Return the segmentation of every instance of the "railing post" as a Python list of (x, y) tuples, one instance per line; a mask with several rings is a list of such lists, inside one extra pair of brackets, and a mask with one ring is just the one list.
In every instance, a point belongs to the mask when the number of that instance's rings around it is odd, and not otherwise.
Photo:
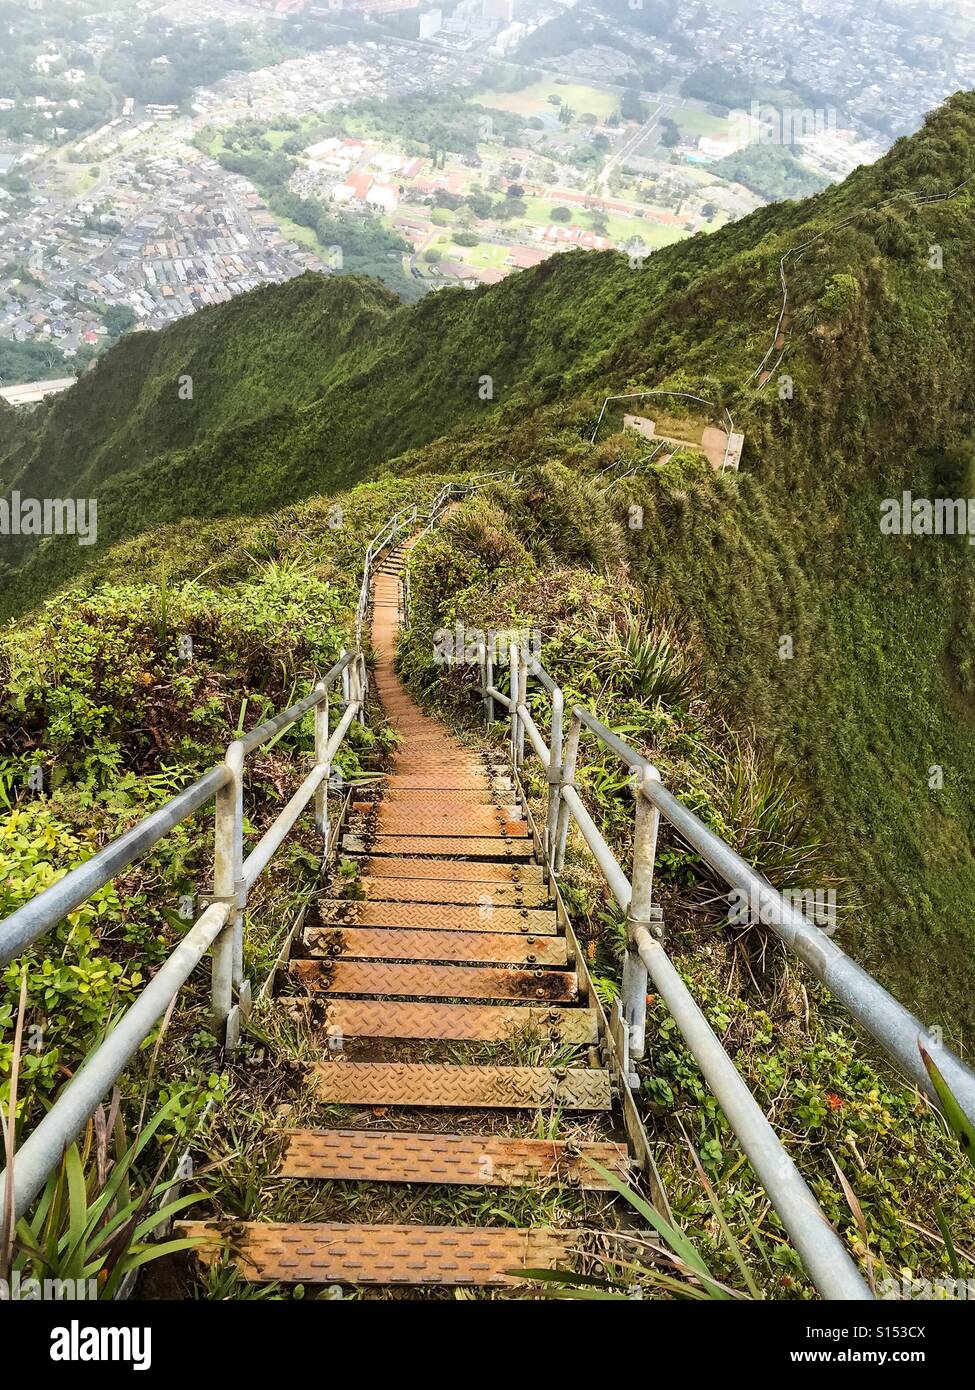
[[(529, 670), (528, 664), (527, 645), (516, 648), (519, 664), (519, 702), (527, 707), (528, 701), (528, 694), (527, 690)], [(524, 762), (525, 736), (525, 730), (523, 722), (519, 716), (517, 734), (517, 758), (516, 767), (521, 768)]]
[(564, 694), (557, 686), (552, 693), (552, 704), (550, 749), (548, 773), (548, 803), (545, 836), (545, 877), (547, 882), (554, 871), (554, 866), (562, 775), (562, 756), (564, 709)]
[(486, 724), (489, 730), (495, 720), (495, 704), (494, 697), (488, 693), (495, 685), (494, 660), (494, 639), (493, 634), (488, 634), (485, 643), (484, 678), (485, 698), (484, 703)]
[(317, 688), (322, 691), (323, 697), (315, 709), (315, 763), (325, 766), (325, 773), (315, 793), (314, 812), (316, 830), (322, 837), (324, 844), (324, 855), (326, 859), (329, 851), (328, 800), (328, 782), (331, 772), (329, 761), (326, 756), (329, 737), (329, 700), (326, 687), (320, 683)]
[(518, 650), (513, 642), (509, 647), (509, 682), (511, 706), (510, 711), (510, 757), (513, 773), (517, 768), (518, 729), (520, 722), (518, 707), (520, 702), (519, 687), (520, 661)]
[(487, 692), (488, 685), (487, 676), (487, 646), (485, 641), (481, 641), (477, 644), (478, 664), (480, 676), (480, 688), (482, 708), (485, 712), (485, 719), (487, 724), (486, 711), (488, 697)]
[(354, 697), (359, 703), (360, 707), (357, 716), (358, 721), (364, 728), (366, 724), (366, 701), (368, 682), (368, 677), (364, 654), (360, 651), (357, 655), (353, 664), (355, 668), (355, 692)]
[[(352, 697), (351, 690), (351, 685), (352, 679), (349, 663), (343, 668), (342, 675), (342, 694), (344, 707), (347, 707)], [(347, 649), (343, 647), (340, 652), (340, 660), (344, 660), (348, 654)]]
[[(231, 910), (225, 925), (214, 943), (212, 959), (212, 1013), (214, 1030), (224, 1047), (233, 1050), (239, 1039), (241, 1012), (249, 1011), (249, 984), (243, 978), (243, 919), (246, 902), (246, 891), (243, 880), (243, 745), (236, 741), (227, 748), (226, 763), (231, 775), (228, 781), (216, 794), (213, 900), (231, 903)], [(237, 1005), (232, 1001), (235, 989), (238, 997)]]
[(659, 821), (659, 812), (642, 793), (642, 776), (660, 777), (652, 769), (633, 773), (632, 783), (635, 799), (635, 815), (631, 896), (626, 922), (627, 941), (622, 980), (622, 997), (624, 1020), (628, 1029), (630, 1057), (637, 1061), (644, 1056), (646, 1027), (648, 972), (638, 949), (638, 928), (642, 928), (655, 936), (661, 935), (660, 921), (653, 918), (652, 897), (653, 877)]
[(560, 791), (553, 865), (553, 872), (560, 873), (564, 865), (570, 816), (570, 809), (565, 799), (561, 794), (564, 788), (574, 786), (576, 766), (583, 722), (575, 715), (571, 722), (565, 746), (565, 753), (560, 784)]

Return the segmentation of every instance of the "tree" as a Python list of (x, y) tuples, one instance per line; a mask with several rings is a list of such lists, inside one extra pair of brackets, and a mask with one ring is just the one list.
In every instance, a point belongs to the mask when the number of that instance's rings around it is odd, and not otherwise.
[(491, 215), (492, 207), (492, 200), (488, 194), (481, 192), (468, 194), (467, 201), (468, 207), (478, 219), (485, 219)]
[(525, 191), (524, 187), (515, 183), (511, 183), (506, 190), (506, 197), (510, 198), (521, 199), (524, 197)]
[(112, 305), (107, 307), (103, 315), (104, 324), (108, 328), (110, 336), (114, 339), (129, 331), (134, 325), (137, 318), (131, 309), (123, 305)]
[(669, 117), (662, 117), (661, 124), (662, 131), (660, 139), (660, 143), (667, 148), (675, 148), (680, 142), (681, 137), (679, 128), (675, 122)]
[(620, 113), (624, 119), (644, 123), (647, 118), (647, 109), (636, 91), (626, 90), (622, 96), (620, 106)]
[(551, 210), (550, 217), (553, 222), (568, 223), (572, 220), (572, 211), (567, 207), (561, 205), (555, 207)]

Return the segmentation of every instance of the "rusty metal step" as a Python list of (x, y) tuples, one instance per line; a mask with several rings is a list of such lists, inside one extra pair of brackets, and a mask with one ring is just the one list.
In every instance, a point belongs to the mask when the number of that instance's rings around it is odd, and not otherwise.
[(382, 875), (362, 877), (358, 885), (367, 900), (423, 903), (483, 905), (490, 903), (497, 907), (546, 907), (550, 901), (547, 890), (541, 884), (527, 885), (454, 881), (423, 876), (415, 878), (391, 878)]
[(304, 935), (304, 945), (310, 956), (392, 960), (449, 960), (490, 963), (525, 963), (560, 967), (567, 964), (567, 946), (563, 937), (544, 935), (536, 936), (507, 933), (432, 931), (428, 929), (364, 928), (309, 928)]
[(554, 909), (529, 909), (463, 906), (422, 903), (380, 902), (346, 900), (325, 900), (317, 903), (322, 925), (425, 927), (435, 930), (454, 930), (512, 932), (520, 934), (554, 934), (557, 929), (557, 918)]
[(302, 960), (291, 961), (290, 974), (311, 991), (333, 994), (393, 997), (496, 1000), (507, 999), (537, 1004), (552, 1002), (569, 1003), (578, 1000), (578, 980), (574, 971), (482, 966), (390, 963), (384, 961)]
[(424, 812), (392, 809), (386, 810), (383, 803), (379, 803), (375, 819), (375, 833), (385, 835), (408, 835), (414, 838), (441, 836), (448, 832), (455, 838), (480, 838), (496, 836), (500, 838), (520, 839), (528, 836), (527, 821), (507, 818), (487, 811), (480, 813), (470, 810), (460, 812), (447, 808), (441, 811)]
[(603, 1069), (453, 1065), (413, 1063), (361, 1063), (337, 1061), (318, 1064), (313, 1068), (313, 1082), (317, 1096), (323, 1103), (421, 1108), (470, 1108), (533, 1109), (555, 1105), (571, 1111), (605, 1111), (611, 1108), (610, 1074)]
[(429, 1227), (405, 1225), (349, 1225), (333, 1224), (235, 1223), (222, 1230), (218, 1223), (180, 1222), (174, 1226), (174, 1235), (201, 1240), (196, 1253), (203, 1263), (214, 1264), (226, 1249), (232, 1252), (241, 1275), (249, 1282), (318, 1283), (357, 1285), (423, 1285), (505, 1287), (524, 1282), (509, 1270), (570, 1267), (580, 1234), (572, 1230), (489, 1227)]
[(592, 1159), (623, 1180), (628, 1178), (629, 1164), (626, 1146), (610, 1142), (582, 1143), (533, 1139), (510, 1139), (501, 1136), (384, 1131), (339, 1130), (323, 1131), (298, 1130), (285, 1132), (286, 1144), (278, 1172), (283, 1177), (311, 1180), (354, 1181), (504, 1187), (531, 1185), (565, 1185), (588, 1190), (611, 1190), (611, 1185), (585, 1159)]
[(389, 788), (385, 790), (382, 801), (384, 806), (412, 811), (418, 811), (424, 814), (442, 807), (446, 814), (462, 810), (498, 811), (502, 805), (511, 806), (511, 792), (506, 792), (507, 800), (499, 800), (488, 787), (462, 790), (442, 788), (420, 790), (414, 789)]
[(476, 792), (507, 791), (510, 800), (511, 788), (511, 779), (486, 773), (472, 774), (463, 778), (456, 778), (447, 784), (435, 783), (428, 773), (402, 775), (392, 774), (385, 779), (384, 786), (391, 791), (419, 792), (436, 794), (441, 791), (456, 792), (472, 791)]
[(358, 862), (359, 871), (371, 880), (392, 878), (446, 880), (456, 883), (474, 883), (481, 884), (502, 883), (525, 886), (540, 886), (543, 882), (542, 868), (531, 863), (518, 862), (506, 863), (408, 857), (369, 856)]
[(498, 837), (458, 838), (452, 836), (436, 837), (415, 837), (380, 833), (366, 841), (362, 836), (351, 833), (343, 837), (343, 850), (350, 853), (367, 852), (372, 855), (401, 857), (414, 854), (493, 861), (526, 861), (533, 859), (533, 846), (530, 840)]
[(588, 1045), (598, 1041), (596, 1014), (586, 1007), (509, 1005), (427, 1003), (389, 999), (380, 1001), (368, 998), (341, 999), (329, 997), (326, 1010), (325, 1025), (331, 1038), (340, 1037), (350, 1040), (363, 1037), (436, 1041), (507, 1041), (527, 1031), (565, 1044)]

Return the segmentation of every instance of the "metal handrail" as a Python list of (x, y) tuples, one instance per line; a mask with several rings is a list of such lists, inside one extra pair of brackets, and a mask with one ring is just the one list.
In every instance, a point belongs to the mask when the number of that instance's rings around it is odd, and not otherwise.
[[(620, 996), (628, 1059), (644, 1056), (648, 979), (652, 979), (782, 1221), (819, 1292), (829, 1299), (868, 1299), (873, 1297), (844, 1243), (830, 1225), (787, 1151), (669, 958), (661, 940), (662, 926), (652, 904), (653, 870), (661, 814), (730, 886), (759, 894), (763, 917), (917, 1084), (935, 1096), (916, 1047), (922, 1037), (937, 1054), (938, 1064), (963, 1110), (975, 1117), (975, 1076), (955, 1055), (935, 1043), (912, 1015), (663, 786), (654, 766), (581, 705), (574, 706), (569, 730), (563, 741), (564, 693), (541, 665), (515, 646), (509, 648), (510, 695), (504, 695), (493, 682), (494, 656), (485, 642), (478, 645), (482, 696), (489, 724), (496, 703), (508, 710), (510, 757), (516, 776), (523, 761), (525, 738), (547, 770), (548, 810), (544, 832), (546, 872), (556, 877), (563, 867), (570, 819), (574, 820), (619, 906), (626, 915), (627, 942)], [(574, 781), (582, 729), (588, 730), (631, 769), (635, 814), (632, 876), (628, 877), (583, 802)], [(547, 745), (529, 706), (527, 686), (532, 675), (551, 697), (551, 745)]]
[(355, 628), (357, 648), (362, 650), (362, 632), (369, 607), (371, 584), (376, 563), (397, 537), (423, 519), (426, 524), (420, 535), (428, 534), (451, 500), (470, 496), (482, 487), (500, 478), (511, 476), (506, 470), (495, 470), (476, 475), (467, 482), (451, 482), (441, 488), (426, 511), (422, 512), (416, 503), (401, 510), (390, 517), (369, 543), (364, 560), (363, 575), (357, 607)]
[[(226, 1049), (237, 1046), (241, 1021), (250, 1009), (250, 986), (243, 967), (243, 921), (249, 893), (313, 798), (316, 827), (329, 854), (328, 785), (332, 761), (355, 718), (363, 719), (368, 679), (361, 637), (376, 561), (399, 534), (419, 520), (421, 513), (415, 504), (393, 515), (367, 546), (357, 608), (355, 650), (344, 653), (307, 696), (229, 744), (225, 759), (158, 809), (0, 922), (0, 966), (17, 957), (197, 810), (215, 798), (214, 881), (204, 910), (151, 980), (56, 1099), (48, 1113), (18, 1149), (11, 1169), (0, 1175), (0, 1213), (4, 1208), (7, 1181), (12, 1181), (15, 1220), (23, 1216), (67, 1146), (77, 1135), (201, 960), (212, 947), (211, 1006), (214, 1028)], [(310, 773), (247, 857), (243, 853), (243, 772), (247, 756), (313, 711), (315, 715), (315, 762)], [(466, 496), (503, 473), (497, 472), (443, 487), (423, 516), (429, 531), (452, 498)], [(329, 731), (329, 694), (341, 678), (343, 713), (334, 731)]]
[[(213, 798), (230, 780), (231, 774), (225, 762), (215, 766), (157, 810), (16, 910), (0, 923), (0, 966), (10, 962), (146, 852), (167, 834)], [(330, 670), (311, 694), (296, 705), (239, 739), (245, 754), (262, 745), (276, 733), (293, 724), (323, 699), (328, 688), (354, 659), (354, 653), (348, 653)]]
[(937, 1102), (938, 1098), (919, 1053), (918, 1042), (922, 1040), (928, 1052), (937, 1053), (938, 1068), (962, 1109), (975, 1124), (975, 1073), (951, 1051), (938, 1042), (915, 1016), (801, 912), (787, 902), (772, 885), (664, 786), (650, 763), (581, 706), (574, 707), (573, 715), (631, 768), (640, 772), (640, 791), (729, 887), (746, 893), (748, 902), (760, 905), (761, 924), (770, 926), (921, 1090)]

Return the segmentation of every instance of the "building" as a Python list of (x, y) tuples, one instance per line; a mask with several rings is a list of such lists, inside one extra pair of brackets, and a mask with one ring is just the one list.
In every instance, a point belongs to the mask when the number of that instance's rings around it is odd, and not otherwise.
[(443, 14), (441, 9), (437, 8), (419, 14), (419, 30), (418, 37), (422, 40), (431, 38), (441, 29), (443, 22)]

